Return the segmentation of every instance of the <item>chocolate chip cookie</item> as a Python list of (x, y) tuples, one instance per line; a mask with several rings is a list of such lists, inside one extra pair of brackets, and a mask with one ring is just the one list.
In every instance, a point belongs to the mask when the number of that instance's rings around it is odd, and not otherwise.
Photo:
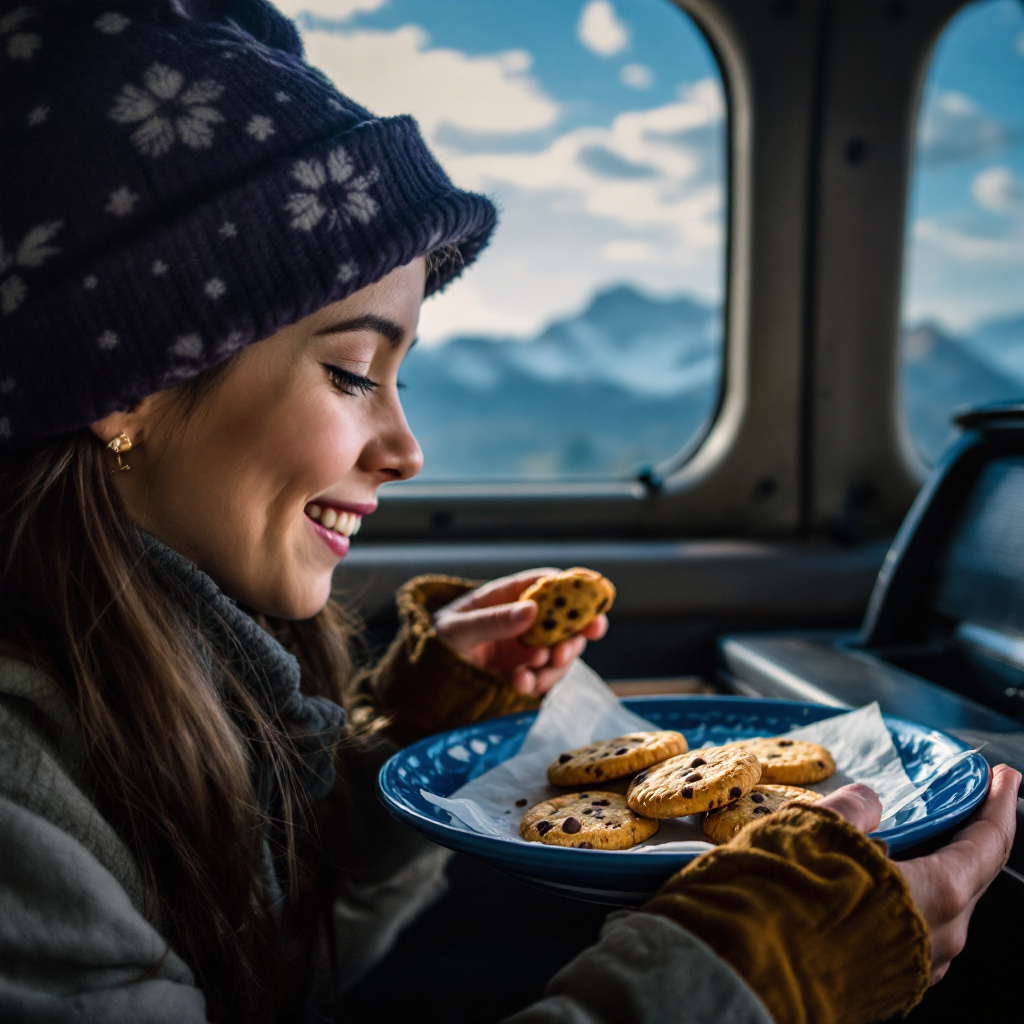
[(597, 741), (562, 754), (547, 769), (548, 780), (555, 786), (587, 785), (625, 776), (687, 751), (687, 743), (683, 735), (674, 731), (633, 732), (609, 739)]
[(759, 782), (761, 772), (757, 757), (752, 753), (737, 747), (707, 747), (673, 757), (637, 774), (626, 792), (627, 805), (639, 814), (656, 818), (668, 818), (698, 813), (736, 801)]
[(834, 760), (827, 749), (817, 744), (781, 736), (777, 737), (762, 737), (740, 740), (730, 745), (748, 750), (758, 758), (762, 768), (761, 782), (791, 785), (819, 782), (831, 776), (835, 770)]
[(789, 801), (812, 803), (821, 798), (821, 794), (794, 786), (759, 784), (731, 804), (708, 811), (703, 823), (703, 831), (714, 843), (725, 843), (746, 825), (773, 813)]
[(576, 848), (616, 850), (629, 848), (649, 838), (657, 832), (660, 823), (635, 813), (627, 807), (625, 800), (621, 794), (592, 790), (586, 792), (566, 794), (541, 803), (525, 812), (520, 823), (520, 835), (528, 841)]
[(585, 568), (574, 567), (538, 580), (521, 593), (519, 600), (532, 600), (538, 605), (538, 616), (531, 626), (520, 638), (521, 642), (530, 647), (550, 646), (582, 631), (600, 614), (611, 608), (615, 595), (615, 587), (600, 573)]

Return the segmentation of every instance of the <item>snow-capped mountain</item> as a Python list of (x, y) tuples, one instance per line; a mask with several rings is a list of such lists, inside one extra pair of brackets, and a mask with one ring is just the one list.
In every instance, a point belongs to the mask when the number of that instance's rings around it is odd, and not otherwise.
[[(425, 479), (627, 477), (640, 465), (672, 457), (710, 421), (716, 404), (721, 368), (721, 310), (685, 297), (658, 299), (624, 285), (598, 293), (579, 315), (554, 321), (533, 338), (458, 337), (438, 347), (417, 346), (408, 356), (401, 375), (408, 388), (402, 395), (409, 419), (425, 451)], [(927, 324), (905, 329), (901, 351), (905, 408), (913, 438), (927, 459), (934, 460), (951, 437), (950, 412), (967, 404), (1024, 396), (1024, 315), (987, 323), (960, 339)]]

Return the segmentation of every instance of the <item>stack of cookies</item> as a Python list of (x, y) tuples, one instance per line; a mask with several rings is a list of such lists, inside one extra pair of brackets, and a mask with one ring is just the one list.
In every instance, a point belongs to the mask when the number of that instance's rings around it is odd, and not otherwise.
[(674, 731), (631, 733), (595, 742), (560, 755), (547, 769), (549, 783), (576, 790), (543, 802), (524, 812), (519, 831), (524, 840), (578, 848), (616, 850), (629, 848), (655, 835), (661, 819), (703, 814), (703, 832), (715, 843), (725, 843), (743, 827), (790, 801), (813, 802), (820, 795), (799, 786), (827, 779), (836, 769), (830, 753), (820, 745), (784, 737), (757, 737), (690, 751), (684, 735)]

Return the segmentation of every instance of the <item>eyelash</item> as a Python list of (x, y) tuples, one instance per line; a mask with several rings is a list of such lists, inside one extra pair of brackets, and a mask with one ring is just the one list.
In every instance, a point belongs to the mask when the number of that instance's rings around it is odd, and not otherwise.
[(369, 378), (352, 373), (339, 367), (328, 364), (323, 364), (334, 385), (344, 394), (352, 396), (371, 393), (377, 389), (377, 383)]

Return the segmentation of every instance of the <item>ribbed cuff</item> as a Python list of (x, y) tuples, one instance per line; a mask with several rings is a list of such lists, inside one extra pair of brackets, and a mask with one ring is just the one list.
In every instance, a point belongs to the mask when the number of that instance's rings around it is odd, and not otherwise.
[(923, 996), (929, 984), (929, 944), (927, 927), (914, 905), (902, 874), (873, 841), (836, 814), (820, 807), (790, 804), (758, 824), (744, 829), (726, 845), (704, 854), (671, 878), (643, 910), (675, 919), (725, 958), (758, 994), (780, 1024), (867, 1024), (911, 1009)]
[(370, 686), (376, 708), (389, 719), (387, 734), (398, 743), (404, 745), (434, 733), (496, 716), (539, 707), (539, 699), (519, 693), (500, 675), (467, 661), (435, 632), (432, 613), (480, 584), (467, 580), (439, 575), (416, 577), (402, 586), (395, 596), (401, 623), (400, 632), (372, 675)]

